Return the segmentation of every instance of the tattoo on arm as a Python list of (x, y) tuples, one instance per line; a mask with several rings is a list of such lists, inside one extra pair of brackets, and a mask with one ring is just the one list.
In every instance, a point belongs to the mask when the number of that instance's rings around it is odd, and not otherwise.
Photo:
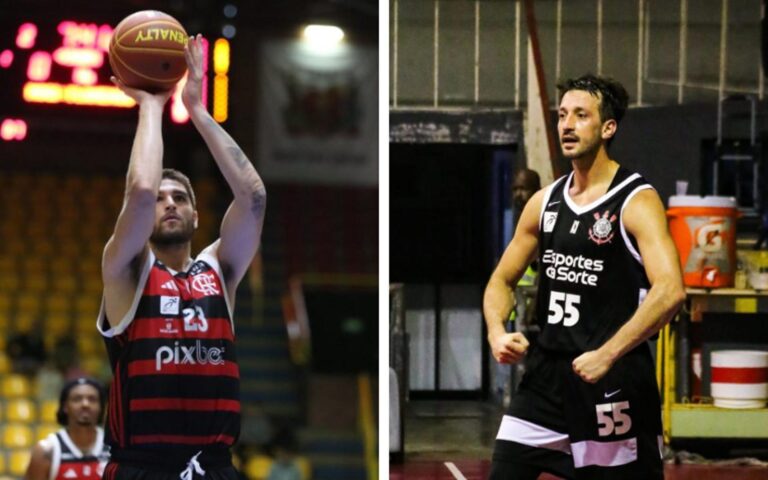
[(241, 168), (249, 163), (247, 158), (239, 147), (235, 146), (227, 146), (227, 151), (233, 158), (237, 166)]
[(251, 206), (251, 210), (253, 214), (257, 219), (261, 217), (265, 209), (266, 198), (261, 191), (253, 192)]

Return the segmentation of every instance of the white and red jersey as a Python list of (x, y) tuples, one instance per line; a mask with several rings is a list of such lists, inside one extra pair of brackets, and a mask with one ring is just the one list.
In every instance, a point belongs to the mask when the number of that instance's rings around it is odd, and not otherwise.
[(96, 441), (92, 449), (87, 452), (82, 452), (71, 439), (65, 429), (52, 433), (44, 440), (51, 449), (52, 454), (49, 480), (97, 480), (101, 479), (104, 468), (109, 459), (109, 451), (104, 445), (104, 430), (100, 427), (96, 427), (97, 431)]

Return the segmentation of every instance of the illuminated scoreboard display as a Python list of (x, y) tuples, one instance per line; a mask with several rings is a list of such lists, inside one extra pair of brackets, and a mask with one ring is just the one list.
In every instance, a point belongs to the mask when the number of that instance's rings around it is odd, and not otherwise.
[[(28, 117), (52, 117), (73, 118), (98, 111), (124, 111), (134, 106), (135, 102), (111, 83), (109, 79), (113, 74), (109, 65), (108, 51), (114, 25), (108, 23), (72, 18), (53, 20), (47, 18), (38, 21), (21, 19), (9, 22), (5, 19), (0, 26), (0, 141), (23, 141), (33, 128)], [(204, 40), (204, 53), (203, 102), (208, 107), (208, 80), (213, 72), (213, 115), (220, 123), (227, 119), (228, 91), (229, 45), (227, 39), (218, 39), (214, 44), (214, 51), (210, 53), (208, 41)], [(168, 104), (171, 121), (182, 124), (189, 121), (189, 116), (181, 100), (181, 90), (186, 80), (186, 74)], [(210, 72), (209, 63), (213, 63), (214, 71)]]

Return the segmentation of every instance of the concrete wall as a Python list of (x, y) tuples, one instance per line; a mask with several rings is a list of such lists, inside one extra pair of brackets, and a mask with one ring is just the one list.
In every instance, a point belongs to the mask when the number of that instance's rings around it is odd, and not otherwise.
[[(725, 93), (748, 91), (762, 96), (762, 78), (759, 72), (761, 0), (540, 0), (534, 1), (548, 90), (554, 94), (556, 80), (591, 72), (613, 76), (626, 85), (633, 103), (659, 105), (679, 103), (681, 66), (683, 71), (682, 103), (712, 102), (717, 99), (720, 82), (721, 36), (724, 4), (726, 9), (723, 81)], [(397, 108), (420, 106), (442, 108), (473, 106), (501, 108), (518, 107), (526, 102), (526, 71), (525, 52), (527, 37), (523, 8), (517, 0), (390, 0), (390, 106)], [(681, 65), (681, 34), (686, 38)], [(558, 31), (558, 9), (561, 21)]]

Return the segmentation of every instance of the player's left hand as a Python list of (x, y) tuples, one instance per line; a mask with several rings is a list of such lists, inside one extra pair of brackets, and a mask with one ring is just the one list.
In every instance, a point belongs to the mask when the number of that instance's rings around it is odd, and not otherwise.
[(588, 383), (595, 383), (603, 377), (609, 370), (613, 363), (610, 358), (603, 354), (598, 350), (592, 350), (584, 353), (573, 360), (572, 365), (574, 372), (583, 380)]
[(202, 103), (202, 86), (203, 68), (202, 45), (202, 35), (198, 34), (189, 38), (184, 50), (185, 59), (188, 67), (187, 80), (182, 93), (182, 100), (186, 108), (189, 110), (194, 106)]

